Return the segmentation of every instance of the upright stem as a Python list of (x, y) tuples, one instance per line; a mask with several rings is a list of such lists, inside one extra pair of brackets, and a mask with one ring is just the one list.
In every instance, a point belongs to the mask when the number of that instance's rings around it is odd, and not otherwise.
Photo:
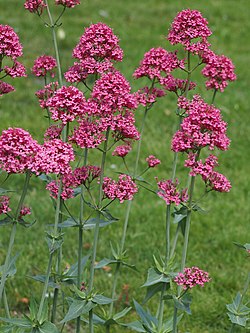
[[(116, 269), (115, 269), (113, 285), (112, 290), (111, 298), (113, 301), (115, 298), (116, 292), (116, 288), (118, 279), (120, 266), (120, 262), (119, 261), (116, 265)], [(114, 304), (114, 301), (110, 304), (109, 315), (110, 319), (112, 316)], [(109, 327), (108, 325), (107, 327)]]
[(5, 310), (7, 317), (7, 318), (11, 318), (9, 309), (7, 297), (5, 289), (4, 288), (3, 295), (3, 301)]
[(214, 92), (212, 98), (211, 104), (213, 104), (216, 96), (217, 90), (218, 89), (214, 89)]
[(5, 261), (1, 278), (0, 291), (0, 305), (2, 300), (4, 289), (5, 284), (7, 277), (7, 273), (9, 265), (10, 258), (15, 238), (17, 226), (17, 221), (19, 217), (20, 212), (24, 202), (25, 197), (27, 193), (29, 183), (31, 175), (29, 170), (28, 172), (27, 170), (25, 180), (23, 187), (23, 189), (18, 205), (15, 215), (15, 220), (13, 221), (9, 244)]

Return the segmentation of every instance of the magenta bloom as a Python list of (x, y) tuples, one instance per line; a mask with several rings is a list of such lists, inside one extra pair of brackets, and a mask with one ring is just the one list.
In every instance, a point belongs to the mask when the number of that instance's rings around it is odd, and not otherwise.
[(50, 107), (48, 108), (52, 115), (51, 118), (56, 121), (61, 120), (65, 126), (68, 122), (72, 122), (75, 118), (81, 116), (83, 107), (85, 100), (85, 98), (82, 92), (75, 87), (71, 86), (68, 87), (64, 86), (63, 87), (55, 91), (54, 95), (46, 101), (46, 107)]
[(9, 93), (13, 91), (15, 91), (14, 87), (11, 85), (5, 82), (1, 81), (0, 82), (0, 96), (1, 96), (5, 94)]
[(33, 139), (29, 133), (24, 130), (20, 128), (11, 128), (3, 131), (0, 137), (0, 167), (4, 170), (9, 173), (21, 173), (32, 169), (36, 156), (40, 152), (41, 146), (37, 142), (37, 141)]
[(117, 61), (121, 61), (123, 57), (123, 52), (119, 45), (119, 39), (114, 34), (112, 29), (103, 23), (96, 23), (85, 29), (84, 34), (82, 35), (78, 44), (73, 51), (73, 57), (78, 58), (76, 59), (82, 60), (90, 57), (96, 59), (101, 60), (105, 59)]
[[(187, 80), (183, 79), (176, 78), (171, 75), (168, 75), (168, 76), (164, 78), (160, 78), (160, 83), (164, 88), (165, 90), (177, 93), (178, 95), (182, 95), (185, 91), (187, 86)], [(196, 87), (196, 83), (192, 82), (189, 82), (188, 90), (192, 90)]]
[(151, 168), (155, 167), (156, 166), (162, 162), (153, 155), (149, 155), (146, 159), (147, 163), (148, 163), (148, 167)]
[(34, 61), (34, 65), (32, 69), (33, 74), (39, 77), (45, 77), (48, 73), (52, 77), (56, 76), (55, 75), (54, 70), (57, 66), (56, 59), (51, 56), (43, 55), (39, 57)]
[(103, 182), (103, 186), (102, 186), (104, 194), (108, 199), (112, 199), (113, 200), (117, 198), (122, 203), (126, 200), (132, 200), (135, 193), (137, 193), (138, 189), (136, 185), (130, 176), (123, 174), (119, 176), (119, 180), (117, 182), (108, 177), (105, 177)]
[(51, 125), (46, 131), (44, 135), (45, 142), (46, 141), (53, 139), (59, 139), (63, 128), (62, 124), (61, 126), (55, 125)]
[(203, 287), (205, 283), (210, 281), (211, 280), (208, 273), (202, 270), (197, 267), (193, 267), (189, 268), (184, 268), (184, 273), (180, 273), (175, 277), (174, 282), (183, 287), (184, 290), (193, 288), (194, 286), (199, 285)]
[[(60, 182), (54, 180), (47, 184), (46, 189), (50, 192), (50, 196), (55, 199), (59, 198), (58, 197), (59, 185)], [(61, 197), (63, 200), (67, 200), (74, 197), (74, 193), (73, 188), (67, 187), (68, 186), (63, 186), (62, 190)]]
[(26, 0), (24, 4), (24, 8), (31, 12), (32, 13), (38, 13), (36, 14), (41, 15), (43, 11), (43, 10), (46, 6), (46, 5), (43, 0)]
[(158, 98), (165, 96), (166, 92), (165, 94), (164, 90), (156, 88), (151, 89), (147, 86), (143, 88), (138, 90), (135, 94), (136, 98), (138, 103), (144, 106), (145, 106), (148, 104), (153, 104), (157, 99)]
[(24, 65), (17, 61), (15, 61), (12, 67), (6, 66), (4, 68), (5, 73), (9, 76), (13, 78), (20, 77), (26, 77), (26, 70), (24, 66)]
[(118, 140), (123, 139), (139, 140), (140, 136), (140, 134), (136, 128), (134, 124), (135, 124), (135, 119), (134, 114), (130, 111), (128, 111), (123, 114), (119, 114), (116, 116), (114, 116), (111, 122), (110, 126), (111, 128), (114, 132), (114, 137)]
[(209, 45), (207, 39), (212, 33), (208, 27), (208, 23), (206, 19), (202, 15), (199, 11), (195, 10), (186, 9), (178, 13), (174, 20), (172, 24), (168, 35), (168, 39), (170, 43), (174, 45), (179, 43), (183, 45), (185, 49), (190, 51), (196, 53), (201, 50), (206, 49)]
[(220, 90), (222, 93), (227, 86), (229, 81), (235, 81), (236, 79), (236, 75), (234, 72), (235, 68), (231, 60), (227, 57), (223, 55), (217, 55), (210, 51), (209, 55), (205, 61), (207, 65), (203, 68), (202, 73), (202, 74), (209, 79), (206, 81), (206, 85), (207, 89), (213, 89)]
[(38, 155), (36, 157), (33, 169), (32, 171), (36, 172), (37, 174), (42, 173), (50, 174), (48, 173), (63, 174), (70, 173), (71, 171), (70, 162), (74, 160), (74, 152), (72, 146), (68, 143), (64, 142), (59, 139), (52, 139), (54, 140), (47, 141), (42, 145)]
[(124, 144), (126, 145), (121, 145), (116, 147), (114, 151), (112, 153), (113, 156), (125, 157), (131, 150), (132, 148), (130, 144)]
[(230, 141), (226, 135), (227, 124), (223, 120), (219, 109), (217, 109), (212, 105), (207, 104), (199, 95), (195, 95), (192, 101), (189, 101), (183, 97), (179, 99), (178, 107), (184, 110), (187, 116), (182, 122), (180, 130), (176, 132), (172, 140), (172, 150), (176, 152), (188, 152), (191, 150), (195, 151), (204, 147), (208, 146), (211, 151), (216, 147), (222, 150), (227, 150), (229, 145)]
[(0, 196), (0, 214), (5, 214), (10, 211), (11, 211), (11, 207), (10, 209), (9, 204), (10, 198), (7, 196)]
[(38, 90), (35, 94), (39, 100), (40, 107), (45, 109), (46, 108), (48, 107), (47, 102), (55, 93), (59, 86), (58, 82), (56, 81), (57, 82), (52, 82), (44, 87), (44, 89)]
[(163, 199), (166, 203), (168, 205), (175, 203), (175, 205), (179, 205), (181, 202), (185, 202), (188, 200), (187, 191), (186, 189), (180, 192), (179, 191), (177, 187), (179, 183), (178, 179), (177, 178), (174, 182), (171, 179), (167, 180), (162, 180), (157, 183), (159, 191), (158, 190), (157, 195)]
[(1, 25), (0, 23), (0, 56), (2, 57), (7, 56), (14, 60), (19, 57), (22, 56), (22, 45), (20, 44), (18, 35), (15, 32), (13, 28), (7, 25)]
[(179, 60), (177, 57), (176, 52), (169, 52), (164, 49), (160, 47), (158, 48), (153, 48), (146, 52), (143, 59), (140, 64), (140, 65), (135, 71), (133, 75), (136, 79), (144, 76), (149, 77), (152, 81), (152, 79), (156, 78), (160, 79), (163, 74), (165, 76), (170, 74), (173, 70), (177, 68), (184, 67), (184, 62)]
[(72, 8), (75, 7), (75, 6), (80, 4), (80, 0), (55, 0), (55, 4), (58, 5), (62, 5), (68, 8)]
[(22, 207), (20, 211), (19, 218), (20, 219), (24, 216), (32, 214), (31, 213), (31, 209), (29, 207), (23, 206)]

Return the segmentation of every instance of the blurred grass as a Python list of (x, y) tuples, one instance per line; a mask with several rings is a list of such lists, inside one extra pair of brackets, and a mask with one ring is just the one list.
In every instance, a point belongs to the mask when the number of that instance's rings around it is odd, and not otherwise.
[[(218, 94), (216, 104), (222, 111), (225, 119), (229, 124), (228, 134), (232, 141), (230, 151), (220, 154), (220, 171), (225, 173), (232, 182), (233, 188), (229, 194), (212, 193), (206, 202), (207, 214), (193, 216), (187, 265), (196, 265), (210, 272), (213, 281), (202, 290), (193, 290), (192, 316), (184, 319), (180, 332), (204, 333), (209, 332), (217, 333), (226, 332), (230, 325), (227, 319), (225, 304), (230, 303), (236, 292), (242, 289), (249, 263), (249, 259), (233, 245), (233, 240), (244, 244), (249, 241), (250, 222), (249, 209), (249, 159), (250, 147), (249, 80), (250, 74), (249, 57), (250, 5), (248, 0), (214, 0), (208, 1), (140, 0), (92, 0), (83, 2), (80, 6), (66, 12), (61, 29), (65, 32), (65, 39), (59, 40), (63, 70), (72, 64), (71, 51), (78, 41), (86, 25), (102, 21), (111, 26), (119, 37), (125, 54), (124, 61), (117, 66), (131, 82), (135, 92), (143, 83), (131, 79), (131, 75), (146, 51), (153, 47), (162, 46), (172, 50), (165, 38), (171, 23), (177, 12), (185, 8), (198, 9), (208, 20), (214, 34), (210, 38), (214, 52), (229, 56), (235, 64), (238, 80), (227, 88), (224, 94)], [(144, 290), (139, 288), (145, 281), (147, 268), (152, 264), (152, 253), (164, 252), (164, 224), (165, 206), (163, 201), (154, 200), (152, 194), (141, 191), (134, 202), (128, 231), (127, 246), (130, 259), (138, 265), (139, 273), (124, 271), (119, 282), (120, 293), (124, 284), (129, 284), (129, 297), (131, 304), (133, 296), (139, 301), (143, 300)], [(8, 283), (8, 292), (11, 296), (11, 309), (17, 311), (26, 309), (26, 305), (21, 302), (21, 298), (37, 295), (41, 287), (24, 276), (45, 271), (47, 262), (44, 232), (46, 224), (53, 223), (53, 208), (42, 183), (32, 180), (30, 192), (26, 202), (33, 207), (34, 215), (38, 222), (33, 228), (18, 231), (14, 252), (22, 251), (18, 262), (18, 275)], [(43, 81), (30, 76), (26, 79), (17, 79), (13, 81), (17, 91), (0, 99), (0, 108), (1, 130), (10, 127), (22, 127), (30, 132), (36, 138), (40, 140), (47, 125), (34, 95), (35, 91), (41, 88)], [(23, 0), (0, 0), (0, 23), (12, 25), (18, 33), (24, 48), (23, 63), (30, 69), (34, 59), (41, 54), (53, 54), (50, 31), (34, 16), (23, 9)], [(175, 129), (175, 98), (170, 94), (165, 100), (156, 104), (150, 113), (146, 127), (141, 162), (151, 153), (163, 160), (156, 173), (159, 178), (170, 178), (172, 158), (170, 150), (170, 141)], [(122, 223), (126, 204), (114, 207), (114, 214), (122, 219), (119, 222), (101, 231), (98, 253), (98, 261), (109, 254), (109, 240), (119, 241), (122, 230)], [(75, 263), (77, 250), (75, 245), (77, 236), (74, 230), (70, 230), (65, 236), (64, 263)], [(97, 273), (96, 288), (102, 291), (105, 284), (105, 295), (109, 296), (112, 279), (112, 274), (102, 271)], [(0, 261), (4, 261), (9, 234), (8, 228), (2, 228), (0, 239)], [(121, 167), (119, 159), (113, 158), (111, 162), (114, 167), (107, 172), (119, 171)], [(12, 176), (10, 180), (13, 188), (22, 186), (18, 176)], [(85, 243), (90, 243), (92, 238), (91, 232), (85, 232)], [(203, 95), (210, 101), (211, 93), (201, 89)], [(153, 310), (157, 306), (156, 301), (150, 305)], [(151, 180), (156, 175), (152, 171)], [(123, 331), (119, 327), (116, 332)], [(138, 111), (139, 121), (141, 116)], [(136, 316), (132, 313), (131, 318)]]

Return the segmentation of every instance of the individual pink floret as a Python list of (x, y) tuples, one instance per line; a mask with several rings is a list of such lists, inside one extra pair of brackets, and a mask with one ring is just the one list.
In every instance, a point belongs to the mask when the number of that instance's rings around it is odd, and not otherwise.
[(72, 146), (68, 143), (64, 142), (59, 139), (52, 139), (54, 140), (47, 141), (42, 145), (39, 153), (36, 157), (34, 165), (33, 170), (31, 170), (38, 174), (41, 173), (49, 174), (51, 173), (58, 174), (66, 174), (71, 172), (70, 162), (74, 160), (74, 152)]
[(0, 214), (5, 214), (9, 212), (10, 210), (11, 212), (11, 207), (10, 209), (9, 204), (10, 198), (8, 196), (2, 195), (4, 196), (0, 196)]
[(190, 289), (196, 286), (196, 285), (200, 285), (203, 288), (205, 283), (210, 281), (211, 280), (208, 273), (202, 270), (197, 267), (194, 266), (190, 268), (184, 268), (184, 273), (178, 273), (174, 280), (177, 284), (178, 285), (182, 286), (184, 290)]
[(216, 55), (215, 53), (211, 52), (210, 52), (208, 57), (205, 60), (206, 66), (202, 69), (202, 74), (209, 79), (206, 81), (206, 85), (207, 89), (213, 89), (220, 90), (222, 93), (227, 86), (229, 81), (235, 81), (237, 77), (236, 76), (235, 71), (234, 73), (235, 68), (230, 58), (227, 57), (223, 55)]
[(31, 170), (35, 161), (36, 155), (40, 152), (41, 146), (33, 139), (29, 133), (21, 128), (10, 128), (3, 131), (0, 137), (0, 167), (4, 170), (9, 173), (21, 173), (27, 170)]
[(138, 188), (130, 176), (123, 174), (119, 176), (119, 180), (117, 182), (108, 177), (104, 177), (103, 185), (102, 187), (104, 194), (106, 198), (114, 200), (115, 198), (119, 199), (120, 203), (124, 202), (126, 200), (132, 200), (135, 193), (137, 193), (138, 189)]
[(202, 15), (199, 11), (195, 10), (186, 9), (178, 13), (174, 20), (172, 24), (168, 35), (168, 39), (170, 43), (174, 45), (179, 43), (183, 45), (185, 49), (191, 51), (189, 52), (197, 53), (204, 49), (207, 49), (209, 45), (207, 39), (212, 33), (208, 26), (208, 22)]
[(75, 6), (80, 4), (80, 0), (55, 0), (55, 4), (58, 5), (62, 5), (68, 8), (72, 8), (75, 7)]
[(53, 96), (47, 100), (46, 105), (49, 109), (52, 115), (51, 118), (55, 121), (60, 120), (65, 126), (69, 122), (71, 122), (82, 114), (83, 106), (85, 102), (85, 98), (83, 94), (80, 90), (73, 86), (68, 87), (64, 86), (57, 90), (56, 90)]
[(13, 78), (20, 77), (26, 77), (26, 70), (25, 66), (21, 63), (17, 61), (15, 61), (12, 67), (6, 66), (5, 65), (4, 70), (6, 74), (7, 75)]
[(148, 163), (148, 167), (151, 168), (155, 167), (156, 166), (162, 162), (153, 155), (149, 155), (146, 159), (147, 163)]
[(0, 23), (0, 57), (8, 56), (14, 60), (19, 57), (22, 56), (22, 45), (20, 44), (18, 35), (15, 32), (13, 28), (7, 25), (1, 25)]
[(13, 91), (15, 91), (14, 87), (11, 85), (5, 82), (1, 81), (0, 82), (0, 96), (1, 96), (5, 94), (9, 93)]
[(112, 153), (113, 156), (124, 157), (130, 152), (132, 148), (130, 144), (125, 144), (123, 145), (117, 146), (113, 152)]
[(32, 68), (32, 73), (36, 76), (40, 77), (44, 77), (48, 74), (53, 78), (55, 75), (54, 70), (57, 66), (56, 59), (51, 56), (43, 55), (41, 56), (39, 56), (34, 62), (34, 64)]
[(174, 69), (179, 68), (183, 68), (185, 63), (177, 58), (176, 52), (169, 52), (164, 49), (160, 47), (158, 48), (153, 48), (146, 52), (143, 59), (140, 64), (140, 65), (135, 71), (133, 75), (135, 78), (139, 78), (145, 76), (150, 78), (151, 80), (155, 78), (159, 79), (163, 76), (169, 75)]
[(180, 192), (179, 191), (177, 187), (179, 183), (178, 178), (174, 181), (170, 179), (166, 180), (162, 180), (157, 183), (159, 191), (158, 190), (157, 195), (163, 199), (166, 203), (168, 205), (172, 204), (173, 203), (178, 206), (181, 202), (186, 202), (188, 199), (188, 197), (186, 189)]
[(82, 60), (91, 57), (100, 60), (107, 59), (117, 61), (122, 61), (123, 56), (123, 52), (119, 45), (119, 39), (114, 34), (112, 29), (103, 23), (91, 24), (89, 28), (85, 28), (84, 34), (82, 35), (78, 44), (73, 51), (73, 57)]
[(217, 109), (212, 105), (207, 104), (199, 95), (194, 95), (192, 102), (182, 97), (179, 100), (178, 107), (184, 110), (186, 116), (181, 125), (181, 129), (176, 132), (172, 140), (172, 150), (176, 152), (184, 152), (195, 151), (204, 147), (208, 146), (211, 151), (216, 147), (221, 150), (227, 150), (231, 141), (229, 139), (226, 135), (227, 125), (223, 120), (219, 109)]
[(36, 14), (41, 15), (43, 11), (43, 10), (46, 6), (45, 2), (42, 0), (26, 0), (24, 4), (24, 8), (31, 12), (32, 13), (38, 13)]

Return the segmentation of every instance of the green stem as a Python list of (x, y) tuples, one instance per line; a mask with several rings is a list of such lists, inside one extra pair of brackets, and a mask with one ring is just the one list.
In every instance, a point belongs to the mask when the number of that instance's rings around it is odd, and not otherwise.
[(234, 331), (235, 326), (234, 322), (231, 326), (229, 333), (233, 333)]
[(89, 312), (89, 331), (90, 333), (94, 333), (93, 317), (93, 311), (92, 308)]
[(217, 91), (217, 89), (214, 89), (214, 92), (212, 98), (211, 104), (213, 104), (214, 103)]
[[(119, 261), (116, 265), (116, 269), (114, 274), (114, 278), (112, 290), (111, 298), (113, 301), (115, 298), (116, 293), (116, 289), (119, 273), (120, 265), (121, 265)], [(110, 304), (109, 315), (110, 319), (112, 316), (114, 304), (114, 301)]]
[(12, 225), (12, 228), (10, 237), (9, 244), (5, 261), (1, 278), (0, 291), (0, 305), (2, 300), (4, 289), (5, 284), (7, 277), (7, 273), (9, 265), (9, 262), (12, 250), (14, 243), (16, 232), (17, 227), (17, 223), (19, 216), (21, 210), (26, 196), (30, 179), (31, 175), (29, 170), (28, 172), (27, 170), (25, 180), (23, 187), (23, 189), (18, 205), (15, 215), (15, 219)]
[(45, 281), (42, 295), (40, 303), (37, 317), (40, 319), (43, 309), (46, 296), (46, 295), (48, 288), (49, 281), (50, 275), (52, 264), (53, 253), (50, 253), (48, 266), (47, 268), (46, 277)]
[(10, 312), (9, 309), (7, 297), (5, 289), (4, 288), (3, 295), (3, 301), (5, 310), (7, 317), (7, 318), (11, 318)]
[(51, 318), (51, 322), (54, 323), (56, 318), (57, 302), (58, 301), (59, 289), (57, 288), (54, 289), (53, 302), (52, 309)]
[(171, 251), (170, 258), (172, 258), (175, 252), (176, 247), (179, 234), (180, 227), (180, 223), (179, 222), (176, 229), (175, 236), (173, 242), (172, 248)]

